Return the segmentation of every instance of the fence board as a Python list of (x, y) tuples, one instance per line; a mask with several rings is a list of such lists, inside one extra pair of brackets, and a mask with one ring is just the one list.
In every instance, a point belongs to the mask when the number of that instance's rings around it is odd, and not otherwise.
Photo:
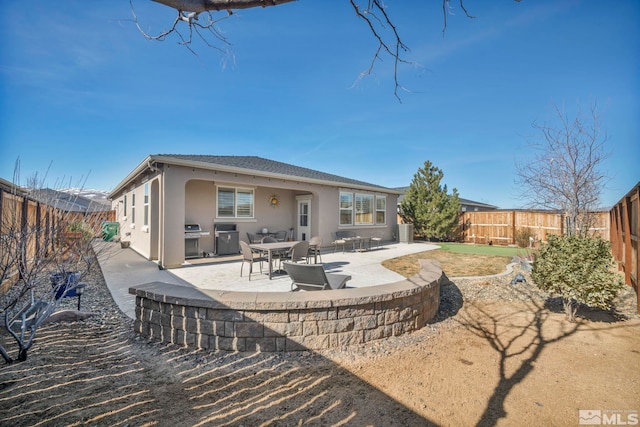
[[(528, 228), (534, 236), (536, 241), (546, 241), (549, 234), (562, 235), (565, 230), (564, 224), (565, 222), (564, 215), (560, 213), (540, 211), (503, 211), (464, 212), (460, 215), (459, 240), (469, 243), (479, 243), (505, 245), (516, 244), (518, 233)], [(595, 235), (599, 235), (608, 241), (610, 235), (609, 212), (594, 212), (596, 220), (594, 227), (590, 228), (590, 232)]]
[[(633, 287), (638, 297), (638, 273), (640, 269), (638, 256), (639, 236), (640, 212), (640, 182), (633, 189), (615, 205), (609, 213), (611, 224), (610, 238), (612, 243), (612, 249), (613, 255), (618, 264), (618, 268), (623, 273), (626, 284)], [(640, 300), (637, 301), (637, 311), (640, 315)]]
[(58, 234), (66, 229), (67, 225), (75, 221), (81, 221), (92, 225), (94, 234), (97, 238), (102, 232), (100, 225), (102, 221), (115, 221), (115, 211), (109, 211), (82, 213), (69, 213), (52, 206), (31, 199), (24, 195), (5, 190), (0, 187), (0, 235), (4, 246), (0, 252), (0, 268), (3, 268), (0, 283), (0, 293), (6, 290), (17, 278), (18, 272), (17, 265), (9, 260), (17, 255), (11, 249), (16, 238), (25, 243), (18, 246), (23, 249), (19, 257), (22, 265), (27, 265), (55, 250), (60, 241)]

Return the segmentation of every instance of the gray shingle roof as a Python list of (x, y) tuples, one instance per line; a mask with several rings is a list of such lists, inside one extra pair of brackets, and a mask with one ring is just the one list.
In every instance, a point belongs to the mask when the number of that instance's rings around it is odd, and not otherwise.
[(263, 158), (256, 156), (226, 156), (204, 155), (159, 154), (150, 156), (153, 160), (158, 157), (168, 158), (172, 158), (184, 161), (208, 163), (214, 165), (218, 165), (245, 169), (248, 171), (254, 171), (284, 175), (290, 176), (296, 178), (304, 178), (325, 181), (339, 184), (354, 185), (379, 188), (388, 192), (390, 189), (386, 187), (323, 172)]

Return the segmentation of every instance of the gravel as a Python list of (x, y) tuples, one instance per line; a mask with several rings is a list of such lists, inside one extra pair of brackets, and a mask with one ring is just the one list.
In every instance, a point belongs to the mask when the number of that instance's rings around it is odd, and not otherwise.
[[(512, 265), (512, 271), (506, 274), (477, 278), (454, 278), (445, 283), (441, 287), (439, 310), (433, 323), (427, 325), (419, 331), (398, 337), (392, 337), (365, 345), (339, 349), (333, 349), (321, 352), (324, 356), (345, 361), (354, 361), (364, 354), (371, 356), (390, 354), (396, 348), (428, 340), (442, 328), (452, 328), (458, 325), (454, 317), (465, 304), (473, 302), (483, 302), (526, 303), (547, 309), (554, 312), (563, 313), (562, 299), (558, 297), (550, 297), (545, 293), (537, 288), (531, 278), (530, 272), (522, 269), (519, 263)], [(577, 316), (588, 318), (605, 318), (609, 320), (625, 320), (640, 317), (637, 313), (637, 299), (633, 288), (627, 286), (617, 297), (612, 308), (607, 311), (580, 306)], [(526, 281), (511, 283), (516, 275), (522, 275)]]

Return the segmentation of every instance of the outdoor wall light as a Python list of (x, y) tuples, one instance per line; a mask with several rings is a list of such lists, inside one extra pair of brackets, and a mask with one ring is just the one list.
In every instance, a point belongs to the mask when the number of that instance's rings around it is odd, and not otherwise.
[(280, 203), (279, 197), (276, 195), (274, 194), (270, 196), (268, 200), (271, 207), (277, 207)]

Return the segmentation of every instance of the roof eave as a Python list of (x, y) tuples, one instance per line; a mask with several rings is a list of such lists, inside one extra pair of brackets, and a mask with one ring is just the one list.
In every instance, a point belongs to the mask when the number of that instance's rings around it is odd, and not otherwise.
[(133, 178), (144, 171), (148, 163), (162, 163), (188, 167), (195, 167), (208, 170), (216, 170), (224, 172), (245, 174), (287, 181), (302, 182), (337, 187), (345, 187), (370, 191), (383, 192), (393, 194), (402, 194), (395, 190), (383, 187), (375, 186), (369, 186), (345, 182), (332, 181), (300, 177), (291, 175), (260, 171), (256, 170), (213, 163), (182, 159), (166, 156), (158, 156), (152, 155), (147, 157), (144, 162), (139, 165), (140, 170), (134, 170), (117, 188), (118, 190), (125, 186)]
[(143, 172), (147, 169), (152, 161), (153, 156), (147, 156), (141, 163), (120, 182), (114, 189), (110, 191), (107, 197), (109, 200), (113, 200), (113, 196), (121, 191), (132, 181)]

